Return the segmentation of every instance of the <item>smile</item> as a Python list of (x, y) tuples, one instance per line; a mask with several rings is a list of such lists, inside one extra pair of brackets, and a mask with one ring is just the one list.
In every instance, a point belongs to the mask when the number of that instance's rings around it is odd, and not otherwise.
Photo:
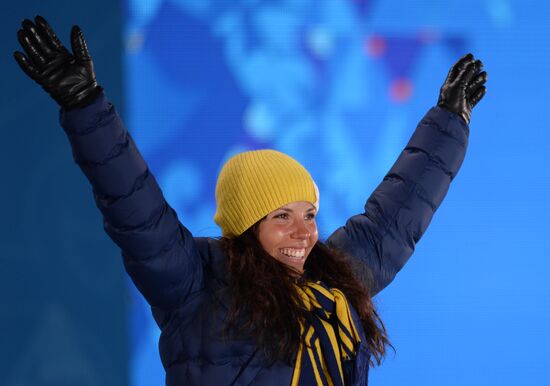
[(293, 259), (300, 259), (304, 257), (305, 255), (306, 249), (304, 248), (282, 248), (281, 250), (280, 248), (281, 255), (282, 254)]

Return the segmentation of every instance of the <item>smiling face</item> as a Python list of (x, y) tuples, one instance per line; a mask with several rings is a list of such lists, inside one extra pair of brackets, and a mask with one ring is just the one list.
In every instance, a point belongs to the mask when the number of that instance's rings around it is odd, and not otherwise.
[(318, 239), (318, 232), (315, 219), (316, 213), (316, 209), (311, 203), (304, 201), (297, 201), (283, 206), (268, 214), (259, 224), (257, 234), (258, 240), (265, 251), (270, 255), (279, 261), (293, 268), (302, 274), (305, 261)]

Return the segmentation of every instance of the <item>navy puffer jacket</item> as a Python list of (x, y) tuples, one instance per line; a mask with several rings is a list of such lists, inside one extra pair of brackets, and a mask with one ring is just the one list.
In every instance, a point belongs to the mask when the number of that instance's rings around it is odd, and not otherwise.
[[(71, 144), (74, 158), (92, 185), (96, 202), (104, 217), (104, 226), (107, 233), (121, 249), (126, 270), (147, 301), (162, 332), (160, 340), (160, 355), (166, 371), (166, 384), (171, 386), (182, 385), (290, 385), (293, 368), (281, 362), (269, 365), (252, 339), (228, 340), (221, 333), (231, 295), (221, 290), (227, 287), (225, 257), (218, 240), (211, 238), (196, 238), (179, 222), (175, 212), (166, 202), (156, 181), (114, 108), (102, 93), (90, 106), (66, 112), (62, 110), (60, 118)], [(352, 217), (329, 237), (327, 244), (340, 249), (353, 258), (358, 270), (374, 279), (372, 291), (377, 293), (390, 283), (409, 258), (445, 195), (465, 156), (469, 128), (459, 117), (435, 106), (422, 119), (409, 142), (387, 175), (367, 201), (364, 213)], [(353, 376), (353, 385), (367, 385), (369, 352), (363, 343), (354, 362), (344, 370)], [(356, 311), (352, 310), (356, 324), (360, 325)]]

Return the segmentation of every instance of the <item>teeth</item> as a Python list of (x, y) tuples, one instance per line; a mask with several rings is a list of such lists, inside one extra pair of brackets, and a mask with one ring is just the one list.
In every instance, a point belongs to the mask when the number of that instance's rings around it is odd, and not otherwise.
[(289, 248), (283, 248), (280, 252), (290, 257), (299, 258), (300, 258), (304, 257), (305, 253), (305, 249), (303, 248), (299, 249)]

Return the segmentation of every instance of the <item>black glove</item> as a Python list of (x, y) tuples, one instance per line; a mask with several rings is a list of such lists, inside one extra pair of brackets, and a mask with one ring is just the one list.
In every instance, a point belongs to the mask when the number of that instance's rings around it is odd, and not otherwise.
[(71, 40), (72, 54), (64, 47), (45, 19), (40, 16), (35, 16), (35, 24), (27, 19), (23, 20), (22, 27), (17, 33), (18, 40), (27, 56), (16, 50), (13, 56), (25, 73), (43, 87), (60, 106), (67, 110), (85, 106), (93, 101), (100, 93), (102, 89), (97, 83), (93, 67), (93, 63), (89, 54), (82, 32), (78, 26), (73, 26), (71, 32)]
[(484, 85), (487, 79), (487, 75), (486, 71), (480, 72), (484, 64), (479, 60), (474, 60), (473, 54), (469, 53), (457, 61), (450, 70), (446, 79), (440, 90), (439, 99), (437, 105), (462, 117), (467, 124), (470, 124), (471, 111), (476, 104), (480, 101), (485, 94), (486, 90)]

